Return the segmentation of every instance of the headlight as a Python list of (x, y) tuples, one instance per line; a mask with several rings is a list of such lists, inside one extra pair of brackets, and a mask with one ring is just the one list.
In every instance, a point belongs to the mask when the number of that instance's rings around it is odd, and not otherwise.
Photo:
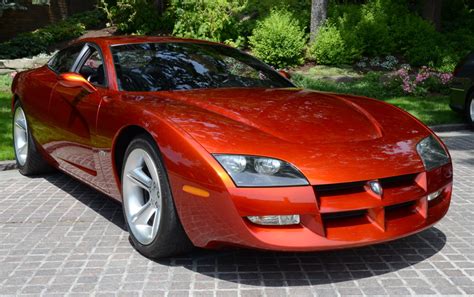
[(432, 136), (428, 136), (430, 137), (425, 138), (418, 143), (416, 147), (417, 151), (421, 158), (427, 171), (437, 168), (450, 162), (450, 159), (448, 154), (444, 149), (437, 139)]
[(295, 186), (308, 185), (308, 182), (301, 172), (292, 165), (286, 162), (277, 159), (262, 157), (238, 155), (229, 155), (218, 154), (213, 155), (230, 176), (236, 185), (242, 187), (258, 187), (281, 186)]

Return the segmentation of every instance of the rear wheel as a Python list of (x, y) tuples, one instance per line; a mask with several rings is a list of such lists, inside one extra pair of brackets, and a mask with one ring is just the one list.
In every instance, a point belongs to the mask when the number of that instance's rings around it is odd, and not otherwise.
[(52, 169), (47, 163), (38, 151), (35, 143), (30, 131), (26, 117), (26, 115), (19, 101), (16, 101), (14, 106), (13, 127), (13, 143), (16, 161), (17, 166), (21, 174), (28, 176), (50, 172)]
[(122, 174), (122, 189), (124, 217), (129, 231), (131, 240), (137, 250), (148, 258), (159, 258), (174, 255), (188, 251), (192, 248), (192, 244), (185, 233), (176, 212), (166, 172), (157, 147), (153, 139), (147, 135), (143, 135), (132, 141), (126, 151)]

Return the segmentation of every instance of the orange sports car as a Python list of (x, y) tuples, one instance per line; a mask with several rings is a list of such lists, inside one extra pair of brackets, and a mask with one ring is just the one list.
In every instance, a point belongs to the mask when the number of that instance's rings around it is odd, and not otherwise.
[(294, 86), (284, 73), (279, 73), (253, 57), (234, 48), (204, 41), (151, 37), (109, 37), (82, 40), (60, 51), (43, 67), (17, 74), (13, 82), (13, 134), (17, 165), (23, 175), (34, 175), (55, 167), (123, 203), (124, 216), (134, 247), (145, 256), (156, 258), (183, 252), (194, 246), (209, 248), (236, 246), (283, 251), (315, 251), (359, 246), (387, 241), (406, 236), (430, 227), (447, 213), (452, 191), (452, 164), (446, 147), (433, 132), (409, 114), (391, 105), (369, 98), (304, 90)]

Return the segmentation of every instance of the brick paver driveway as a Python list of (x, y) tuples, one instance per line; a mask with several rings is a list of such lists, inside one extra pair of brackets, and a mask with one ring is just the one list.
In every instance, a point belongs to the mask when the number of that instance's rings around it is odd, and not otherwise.
[(34, 178), (24, 178), (14, 171), (0, 173), (0, 295), (30, 294), (35, 295), (94, 295), (206, 296), (297, 296), (365, 294), (370, 295), (394, 294), (403, 295), (426, 295), (431, 294), (474, 295), (474, 133), (465, 131), (441, 134), (451, 150), (455, 165), (455, 189), (451, 209), (443, 221), (434, 227), (417, 235), (385, 244), (348, 250), (319, 253), (278, 253), (238, 250), (216, 251), (196, 251), (190, 255), (159, 261), (151, 261), (141, 256), (130, 246), (122, 217), (121, 207), (100, 194), (64, 175), (58, 174)]

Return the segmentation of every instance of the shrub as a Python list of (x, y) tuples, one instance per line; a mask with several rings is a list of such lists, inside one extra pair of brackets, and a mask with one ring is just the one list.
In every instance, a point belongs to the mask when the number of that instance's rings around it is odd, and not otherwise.
[(399, 51), (407, 60), (411, 65), (419, 66), (429, 64), (438, 64), (440, 57), (440, 49), (439, 44), (442, 44), (441, 36), (435, 29), (433, 25), (415, 15), (407, 14), (406, 15), (398, 17), (396, 21), (392, 26), (392, 34), (396, 47)]
[(252, 35), (249, 39), (250, 46), (252, 51), (255, 56), (278, 68), (283, 68), (302, 64), (304, 61), (304, 52), (306, 41), (306, 35), (303, 28), (300, 27), (299, 22), (295, 19), (291, 13), (285, 10), (272, 10), (269, 16), (262, 21), (258, 22), (256, 27), (253, 31)]
[(340, 32), (335, 25), (328, 23), (321, 28), (315, 40), (311, 45), (309, 49), (309, 57), (317, 62), (317, 63), (327, 65), (334, 65), (347, 64), (351, 63), (360, 56), (360, 52), (346, 46), (346, 42), (342, 37)]
[(131, 34), (147, 34), (157, 30), (161, 25), (158, 14), (151, 1), (143, 0), (119, 0), (114, 3), (108, 3), (111, 1), (101, 0), (99, 6), (106, 14), (111, 25), (116, 25), (119, 32)]
[(87, 28), (93, 28), (103, 21), (103, 14), (97, 11), (88, 12), (79, 14), (60, 22), (38, 29), (34, 31), (20, 34), (16, 37), (0, 44), (0, 59), (11, 59), (34, 56), (43, 53), (48, 52), (49, 47), (59, 42), (73, 39), (82, 35)]
[[(337, 61), (329, 60), (331, 64), (340, 63), (342, 59), (347, 63), (354, 62), (361, 55), (371, 57), (383, 56), (391, 54), (396, 54), (401, 56), (414, 66), (428, 65), (443, 70), (451, 69), (457, 60), (465, 54), (466, 48), (474, 48), (473, 26), (469, 26), (474, 20), (468, 9), (459, 9), (455, 11), (463, 11), (464, 18), (448, 24), (451, 31), (456, 28), (456, 34), (437, 32), (432, 24), (422, 18), (408, 8), (412, 6), (413, 1), (404, 0), (400, 1), (394, 0), (369, 0), (362, 4), (338, 4), (334, 2), (330, 5), (328, 23), (335, 27), (322, 32), (327, 35), (329, 31), (336, 35), (332, 38), (327, 36), (319, 37), (328, 43), (344, 45), (344, 50), (338, 49), (339, 54), (344, 56)], [(459, 2), (463, 0), (454, 0)]]
[(239, 15), (247, 5), (247, 0), (173, 0), (167, 14), (175, 21), (173, 30), (173, 34), (179, 37), (203, 39), (220, 42), (229, 41), (237, 41), (239, 38)]

